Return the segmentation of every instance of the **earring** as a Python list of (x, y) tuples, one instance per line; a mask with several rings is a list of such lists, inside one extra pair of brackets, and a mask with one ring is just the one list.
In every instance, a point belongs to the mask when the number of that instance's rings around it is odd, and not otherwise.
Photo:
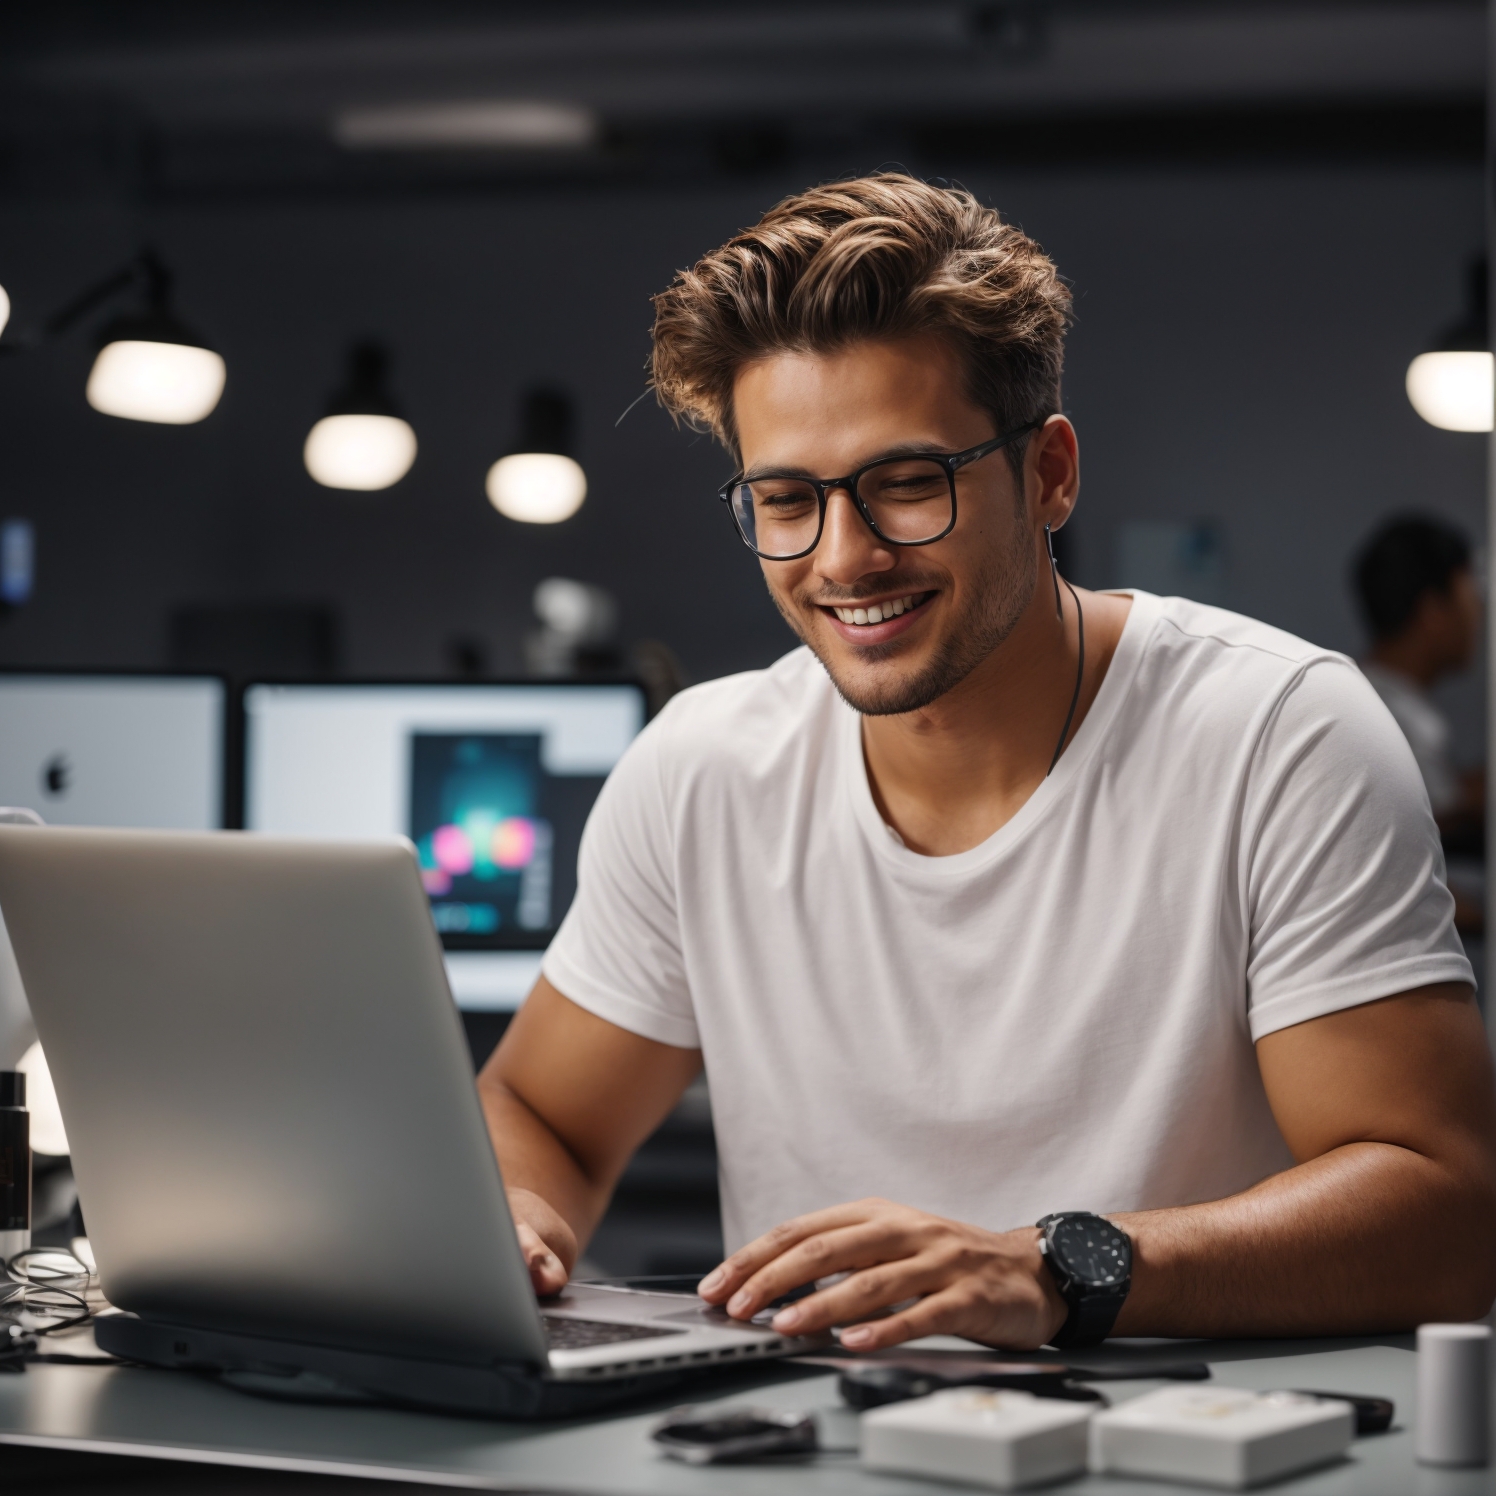
[(1063, 622), (1063, 610), (1062, 606), (1056, 559), (1053, 546), (1053, 538), (1050, 524), (1046, 523), (1043, 528), (1051, 571), (1056, 603), (1057, 615)]

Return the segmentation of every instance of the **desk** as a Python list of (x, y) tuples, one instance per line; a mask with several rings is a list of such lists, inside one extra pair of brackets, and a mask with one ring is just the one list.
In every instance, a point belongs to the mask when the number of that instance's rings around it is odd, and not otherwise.
[[(250, 1397), (206, 1380), (175, 1373), (126, 1368), (35, 1365), (22, 1375), (0, 1377), (0, 1443), (454, 1486), (606, 1496), (787, 1496), (922, 1496), (964, 1488), (861, 1471), (854, 1454), (823, 1454), (808, 1463), (695, 1469), (659, 1458), (646, 1436), (659, 1407), (566, 1424), (506, 1424), (370, 1408), (296, 1405)], [(1258, 1389), (1302, 1387), (1387, 1395), (1398, 1404), (1393, 1432), (1356, 1442), (1350, 1460), (1273, 1488), (1300, 1496), (1491, 1496), (1496, 1490), (1493, 1471), (1442, 1471), (1415, 1466), (1409, 1427), (1415, 1376), (1410, 1336), (1355, 1341), (1111, 1344), (1106, 1354), (1134, 1356), (1144, 1375), (1149, 1358), (1206, 1358), (1218, 1383)], [(778, 1374), (716, 1400), (822, 1411), (824, 1444), (854, 1443), (854, 1419), (839, 1404), (834, 1376)], [(1181, 1487), (1089, 1477), (1054, 1488), (1074, 1496), (1178, 1496)]]

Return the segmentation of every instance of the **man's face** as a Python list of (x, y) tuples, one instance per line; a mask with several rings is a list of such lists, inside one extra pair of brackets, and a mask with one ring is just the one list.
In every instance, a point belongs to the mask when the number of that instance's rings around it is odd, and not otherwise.
[[(866, 716), (918, 711), (957, 685), (1008, 636), (1034, 595), (1038, 565), (1035, 529), (1004, 450), (998, 450), (957, 473), (957, 523), (950, 535), (932, 545), (899, 548), (877, 539), (843, 489), (829, 493), (824, 530), (815, 551), (800, 560), (760, 562), (771, 594), (789, 625), (821, 660), (844, 699)], [(997, 436), (991, 416), (965, 396), (958, 360), (945, 344), (930, 336), (890, 342), (864, 343), (830, 354), (780, 353), (745, 366), (734, 384), (734, 407), (744, 470), (749, 476), (771, 472), (828, 478), (849, 474), (878, 458), (912, 450), (958, 452)], [(877, 623), (851, 622), (853, 609), (883, 614)]]

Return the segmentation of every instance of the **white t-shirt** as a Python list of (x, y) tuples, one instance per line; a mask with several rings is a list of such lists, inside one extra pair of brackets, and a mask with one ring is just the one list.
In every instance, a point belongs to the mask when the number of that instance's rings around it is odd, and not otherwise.
[(558, 991), (602, 1018), (660, 1043), (703, 1049), (719, 1145), (725, 1239), (730, 1249), (798, 1213), (873, 1194), (998, 1230), (1032, 1222), (1053, 1209), (1119, 1211), (1213, 1200), (1292, 1164), (1265, 1097), (1252, 1042), (1277, 1029), (1430, 983), (1474, 981), (1454, 928), (1437, 835), (1412, 754), (1389, 714), (1350, 660), (1223, 610), (1138, 593), (1097, 700), (1056, 768), (1014, 818), (979, 846), (952, 857), (924, 857), (904, 847), (879, 816), (868, 786), (857, 714), (840, 700), (818, 660), (801, 648), (768, 669), (713, 681), (677, 696), (620, 760), (594, 808), (582, 844), (578, 894), (543, 966)]

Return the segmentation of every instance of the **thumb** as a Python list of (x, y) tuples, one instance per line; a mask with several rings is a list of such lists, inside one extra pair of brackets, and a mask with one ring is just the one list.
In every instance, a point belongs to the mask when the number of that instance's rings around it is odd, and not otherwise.
[(562, 1262), (527, 1223), (517, 1222), (517, 1236), (526, 1266), (529, 1271), (533, 1288), (539, 1295), (555, 1294), (565, 1285), (568, 1275)]

